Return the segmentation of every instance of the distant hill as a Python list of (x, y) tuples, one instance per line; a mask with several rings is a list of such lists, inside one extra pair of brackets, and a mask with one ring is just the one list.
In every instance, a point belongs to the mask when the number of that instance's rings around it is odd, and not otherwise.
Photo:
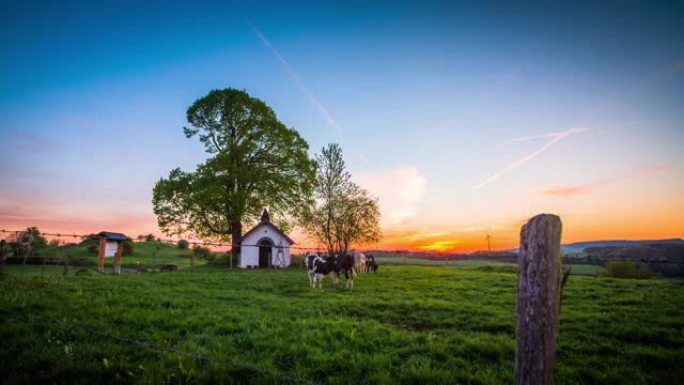
[(607, 247), (626, 247), (650, 245), (661, 244), (673, 244), (684, 245), (684, 240), (677, 238), (672, 239), (650, 240), (605, 240), (565, 244), (561, 246), (561, 251), (564, 253), (582, 253), (586, 248)]

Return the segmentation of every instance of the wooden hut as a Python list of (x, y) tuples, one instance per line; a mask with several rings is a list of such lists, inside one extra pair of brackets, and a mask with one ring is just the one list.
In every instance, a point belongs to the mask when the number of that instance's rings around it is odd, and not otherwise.
[(98, 233), (99, 241), (98, 270), (100, 273), (104, 273), (105, 258), (114, 258), (114, 274), (121, 274), (121, 262), (123, 251), (123, 242), (129, 240), (127, 236), (121, 233), (103, 231)]

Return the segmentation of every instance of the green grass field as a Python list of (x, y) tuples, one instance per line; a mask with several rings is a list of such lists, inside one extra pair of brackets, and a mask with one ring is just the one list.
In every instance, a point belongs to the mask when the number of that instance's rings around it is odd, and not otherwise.
[[(90, 276), (85, 277), (18, 273), (15, 267), (0, 279), (0, 384), (55, 383), (59, 384), (136, 383), (200, 384), (211, 383), (432, 384), (454, 383), (475, 384), (508, 384), (512, 380), (515, 344), (515, 274), (473, 269), (402, 266), (382, 266), (377, 274), (358, 277), (352, 292), (333, 286), (327, 277), (322, 290), (310, 289), (305, 272), (294, 269), (282, 271), (231, 271), (206, 265), (169, 273)], [(620, 280), (572, 275), (567, 285), (563, 302), (560, 339), (555, 376), (555, 384), (631, 384), (678, 383), (684, 376), (684, 281), (659, 279), (645, 280)]]
[[(392, 266), (432, 266), (462, 268), (473, 268), (486, 271), (486, 270), (505, 272), (515, 271), (515, 264), (511, 263), (484, 259), (439, 260), (432, 260), (402, 256), (380, 256), (375, 258), (379, 264), (383, 266), (387, 265)], [(598, 275), (605, 270), (604, 266), (584, 264), (572, 264), (572, 275)]]
[[(196, 257), (192, 258), (192, 250), (180, 250), (178, 246), (154, 242), (134, 242), (133, 247), (133, 254), (122, 256), (122, 270), (127, 271), (136, 271), (139, 262), (142, 268), (150, 269), (169, 264), (175, 265), (181, 268), (205, 264), (206, 260)], [(49, 264), (43, 267), (41, 258), (52, 262), (57, 261), (61, 264), (67, 255), (71, 257), (72, 263), (69, 270), (69, 274), (73, 274), (79, 267), (96, 268), (98, 259), (97, 252), (88, 250), (89, 243), (81, 243), (58, 247), (50, 246), (36, 253), (37, 264), (24, 266), (20, 268), (16, 265), (8, 265), (9, 269), (24, 271), (30, 274), (44, 274), (52, 271), (62, 273), (63, 269), (50, 268)], [(105, 258), (105, 273), (113, 274), (113, 264), (114, 258)], [(225, 256), (226, 253), (214, 252), (213, 257)], [(77, 266), (73, 261), (79, 262)], [(21, 263), (21, 257), (18, 258)]]

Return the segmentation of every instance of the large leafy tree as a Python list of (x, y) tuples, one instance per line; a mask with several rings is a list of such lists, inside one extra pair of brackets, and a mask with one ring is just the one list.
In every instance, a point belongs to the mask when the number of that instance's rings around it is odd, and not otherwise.
[(330, 255), (348, 252), (353, 245), (362, 245), (377, 242), (381, 235), (379, 224), (380, 215), (377, 199), (369, 195), (367, 191), (361, 188), (352, 181), (350, 173), (346, 169), (341, 148), (338, 144), (333, 143), (322, 149), (322, 153), (316, 156), (318, 167), (313, 197), (303, 208), (300, 218), (302, 227), (308, 235), (325, 247)]
[(183, 127), (187, 138), (198, 137), (211, 157), (192, 171), (172, 170), (167, 178), (159, 179), (153, 190), (153, 205), (160, 229), (168, 235), (192, 234), (204, 238), (219, 240), (231, 240), (233, 244), (240, 244), (244, 224), (255, 222), (264, 207), (268, 207), (283, 224), (310, 195), (315, 177), (315, 162), (308, 157), (308, 144), (295, 130), (287, 127), (278, 120), (274, 112), (261, 100), (251, 97), (244, 91), (232, 89), (211, 90), (205, 97), (197, 100), (187, 111), (187, 117), (190, 127)]

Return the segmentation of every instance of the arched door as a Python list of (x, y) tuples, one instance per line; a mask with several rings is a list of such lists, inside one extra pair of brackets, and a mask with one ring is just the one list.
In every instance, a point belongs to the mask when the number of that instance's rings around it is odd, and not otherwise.
[(258, 242), (259, 250), (259, 268), (267, 268), (271, 267), (272, 255), (272, 251), (274, 243), (271, 239), (267, 238), (263, 238)]

